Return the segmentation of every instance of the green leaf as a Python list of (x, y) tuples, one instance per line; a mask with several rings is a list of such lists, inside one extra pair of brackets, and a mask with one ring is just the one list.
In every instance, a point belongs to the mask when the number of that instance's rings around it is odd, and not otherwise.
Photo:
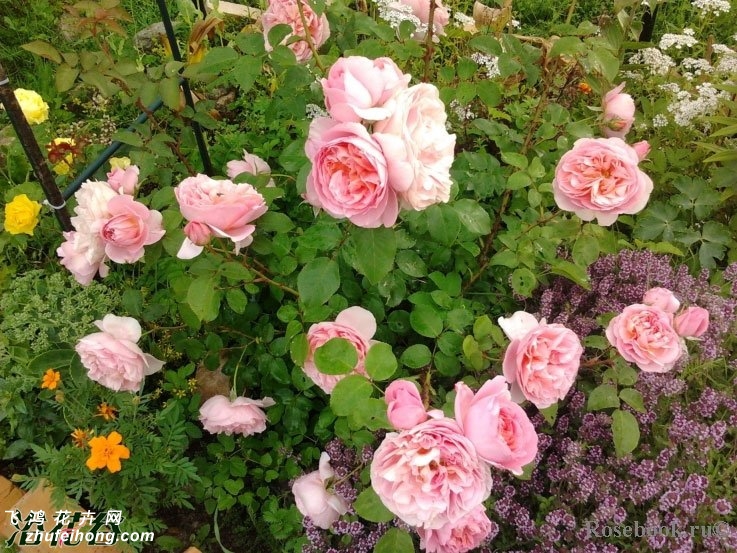
[(444, 245), (450, 246), (457, 237), (461, 227), (461, 222), (456, 210), (446, 204), (429, 206), (425, 211), (428, 222), (428, 229), (431, 237)]
[(256, 80), (262, 73), (262, 63), (260, 57), (247, 55), (239, 58), (233, 65), (232, 77), (235, 82), (240, 88), (243, 94), (247, 93), (252, 87)]
[(615, 367), (616, 371), (617, 379), (617, 384), (624, 386), (633, 386), (637, 382), (638, 378), (638, 372), (632, 367), (628, 364), (620, 364)]
[(379, 539), (374, 548), (373, 553), (415, 553), (415, 548), (411, 536), (405, 531), (397, 528), (391, 528)]
[(340, 375), (349, 373), (354, 369), (358, 361), (358, 354), (355, 346), (349, 341), (343, 338), (336, 337), (329, 340), (315, 350), (314, 357), (315, 364), (321, 373), (331, 375)]
[(58, 50), (50, 44), (44, 41), (38, 40), (33, 41), (20, 46), (25, 50), (45, 58), (58, 64), (62, 64), (62, 57)]
[(409, 276), (416, 278), (420, 278), (427, 275), (427, 268), (425, 262), (419, 254), (412, 250), (400, 250), (396, 256), (396, 260), (397, 266), (401, 271)]
[(390, 345), (382, 342), (378, 342), (373, 344), (368, 351), (364, 362), (366, 371), (374, 381), (384, 381), (391, 377), (395, 372), (399, 365)]
[(493, 265), (500, 265), (505, 266), (511, 268), (516, 268), (519, 264), (519, 259), (517, 253), (509, 250), (504, 250), (499, 252), (498, 252), (491, 257), (490, 264)]
[(528, 160), (526, 156), (522, 154), (514, 152), (510, 152), (502, 151), (501, 156), (502, 160), (508, 165), (510, 165), (522, 170), (526, 169), (528, 166)]
[(357, 404), (366, 399), (370, 398), (373, 388), (372, 384), (364, 377), (360, 375), (348, 375), (337, 383), (330, 396), (330, 405), (333, 412), (339, 416), (347, 416), (355, 409)]
[(517, 190), (529, 186), (532, 182), (531, 178), (526, 172), (522, 171), (518, 171), (511, 174), (507, 180), (506, 185), (507, 190)]
[(543, 416), (546, 421), (549, 425), (553, 425), (557, 417), (558, 407), (559, 405), (557, 401), (556, 403), (546, 408), (540, 410), (540, 412)]
[(589, 265), (598, 259), (600, 251), (599, 243), (596, 237), (586, 235), (582, 235), (575, 242), (572, 250), (573, 260), (580, 266), (587, 266)]
[(334, 261), (325, 257), (318, 257), (306, 264), (300, 272), (297, 278), (297, 288), (302, 302), (309, 307), (319, 306), (329, 300), (338, 289), (340, 285), (340, 278), (338, 264)]
[(633, 388), (625, 388), (620, 391), (619, 396), (622, 400), (635, 410), (639, 412), (645, 412), (645, 409), (642, 394), (637, 390)]
[(400, 357), (400, 360), (403, 365), (414, 369), (418, 369), (426, 366), (431, 362), (432, 354), (429, 348), (423, 344), (415, 344), (406, 348)]
[(31, 360), (28, 366), (28, 374), (40, 374), (44, 372), (48, 369), (56, 369), (66, 367), (70, 365), (76, 353), (73, 349), (57, 349), (48, 351), (38, 356)]
[(181, 106), (180, 99), (180, 89), (179, 76), (171, 76), (173, 77), (168, 77), (161, 80), (158, 87), (160, 95), (165, 105), (170, 109), (174, 111), (179, 111)]
[(413, 329), (419, 334), (426, 337), (434, 338), (440, 335), (443, 329), (443, 321), (439, 314), (432, 308), (426, 305), (416, 305), (410, 314), (410, 323)]
[(585, 289), (589, 290), (590, 286), (588, 274), (585, 268), (564, 260), (556, 260), (551, 263), (551, 272), (566, 277)]
[(634, 450), (638, 445), (640, 437), (640, 432), (638, 423), (635, 417), (631, 413), (617, 409), (612, 413), (612, 431), (616, 454), (619, 458)]
[(227, 290), (225, 295), (228, 306), (237, 314), (244, 314), (248, 301), (246, 294), (240, 289), (236, 288), (232, 288)]
[(127, 311), (129, 315), (136, 318), (141, 316), (143, 309), (143, 297), (140, 290), (128, 288), (124, 291), (122, 295), (121, 301), (123, 308)]
[(134, 147), (139, 148), (143, 146), (143, 142), (141, 138), (136, 134), (130, 131), (124, 130), (119, 130), (112, 135), (112, 140), (124, 143)]
[(529, 297), (537, 284), (537, 280), (533, 272), (526, 268), (517, 268), (511, 275), (510, 279), (513, 290), (517, 293), (523, 296)]
[(361, 492), (355, 500), (353, 504), (356, 514), (366, 520), (378, 523), (389, 522), (394, 519), (394, 514), (386, 508), (374, 490), (370, 486)]
[(303, 332), (299, 334), (295, 335), (290, 344), (290, 356), (295, 365), (302, 367), (307, 357), (309, 349), (309, 344), (306, 336)]
[(592, 390), (588, 398), (587, 409), (591, 411), (613, 408), (619, 408), (620, 402), (616, 387), (610, 384), (602, 384)]
[(377, 284), (392, 269), (397, 249), (397, 245), (395, 232), (389, 228), (381, 227), (373, 229), (356, 228), (353, 232), (351, 238), (356, 250), (356, 258), (357, 270), (368, 278), (372, 284)]
[(462, 199), (452, 204), (459, 217), (461, 222), (469, 232), (478, 235), (487, 235), (491, 230), (491, 221), (489, 213), (477, 201), (470, 199)]
[(217, 281), (210, 276), (200, 276), (192, 281), (188, 288), (186, 302), (200, 321), (208, 322), (214, 320), (218, 316), (221, 298), (221, 293), (216, 288)]
[(554, 43), (549, 52), (549, 57), (551, 58), (562, 55), (569, 56), (574, 55), (585, 49), (585, 46), (578, 37), (570, 36), (565, 36), (557, 39)]
[(79, 69), (73, 67), (63, 62), (57, 69), (55, 77), (55, 86), (58, 92), (65, 92), (72, 88), (76, 79), (79, 74)]

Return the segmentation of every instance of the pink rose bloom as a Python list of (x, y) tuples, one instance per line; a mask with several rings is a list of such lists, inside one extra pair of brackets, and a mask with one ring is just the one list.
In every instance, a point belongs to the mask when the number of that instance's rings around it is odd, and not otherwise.
[(314, 361), (315, 350), (333, 338), (341, 338), (347, 340), (356, 348), (358, 360), (353, 372), (359, 374), (366, 375), (364, 364), (366, 355), (372, 343), (372, 338), (376, 331), (376, 322), (372, 313), (361, 307), (355, 306), (346, 309), (339, 313), (334, 322), (324, 322), (311, 325), (307, 333), (308, 347), (308, 354), (303, 367), (305, 374), (319, 387), (326, 393), (330, 394), (335, 386), (345, 375), (327, 375), (320, 372)]
[(454, 420), (446, 418), (432, 418), (409, 430), (387, 434), (374, 455), (370, 470), (372, 487), (387, 508), (398, 517), (408, 524), (426, 529), (439, 529), (449, 524), (454, 525), (476, 508), (490, 495), (492, 480), (489, 467), (478, 455), (474, 446), (461, 432), (460, 428)]
[(606, 329), (605, 333), (608, 340), (617, 350), (624, 359), (635, 364), (642, 370), (646, 372), (663, 373), (671, 370), (680, 357), (685, 353), (685, 343), (672, 327), (673, 315), (665, 312), (658, 307), (641, 304), (633, 304), (625, 308), (622, 313), (612, 319)]
[(93, 333), (79, 340), (75, 348), (80, 357), (82, 364), (87, 370), (90, 379), (114, 391), (138, 391), (145, 376), (155, 373), (163, 367), (164, 362), (142, 352), (137, 343), (141, 336), (141, 327), (136, 319), (109, 314), (94, 323), (102, 332)]
[[(215, 180), (202, 174), (184, 179), (174, 190), (182, 215), (189, 221), (207, 225), (214, 236), (230, 238), (235, 244), (235, 252), (238, 253), (242, 247), (250, 244), (255, 227), (251, 222), (265, 213), (268, 209), (262, 195), (250, 184), (235, 184), (228, 180)], [(180, 259), (190, 259), (202, 253), (203, 247), (187, 237), (177, 255)]]
[(484, 505), (479, 505), (455, 523), (446, 525), (437, 529), (429, 529), (417, 528), (417, 532), (420, 538), (420, 548), (427, 553), (466, 553), (480, 546), (492, 530), (492, 524), (486, 513)]
[(709, 312), (704, 308), (696, 306), (691, 306), (675, 317), (674, 324), (675, 329), (678, 335), (687, 338), (697, 338), (701, 336), (708, 330), (709, 322)]
[[(286, 43), (290, 37), (295, 36), (303, 38), (309, 34), (316, 49), (323, 45), (330, 35), (329, 24), (325, 14), (318, 16), (307, 2), (301, 1), (305, 20), (307, 25), (307, 30), (305, 30), (296, 0), (270, 0), (268, 8), (263, 12), (261, 20), (262, 24), (266, 50), (270, 51), (274, 48), (268, 41), (269, 31), (275, 26), (281, 24), (289, 25), (293, 30), (291, 34), (287, 35), (282, 43)], [(303, 39), (288, 45), (289, 49), (293, 51), (298, 61), (302, 62), (312, 58), (312, 53), (307, 42)]]
[(422, 210), (433, 204), (449, 202), (451, 185), (450, 168), (453, 162), (456, 136), (447, 132), (445, 106), (440, 99), (438, 90), (434, 85), (422, 83), (401, 91), (393, 98), (394, 110), (389, 118), (375, 123), (373, 136), (384, 152), (389, 173), (389, 183), (399, 196), (404, 208)]
[(379, 121), (387, 118), (391, 113), (391, 108), (386, 103), (400, 90), (406, 89), (411, 78), (410, 74), (403, 74), (397, 65), (389, 58), (383, 57), (372, 60), (361, 56), (351, 56), (338, 59), (331, 67), (327, 77), (321, 80), (327, 110), (336, 121), (343, 122)]
[[(256, 176), (261, 175), (271, 175), (271, 167), (261, 158), (244, 150), (243, 153), (243, 159), (239, 160), (233, 160), (228, 162), (226, 171), (229, 178), (234, 180), (239, 174), (246, 173)], [(266, 186), (272, 188), (275, 184), (271, 178)]]
[(639, 152), (619, 138), (583, 138), (576, 141), (572, 150), (563, 155), (556, 168), (553, 188), (555, 200), (560, 209), (573, 212), (586, 222), (596, 218), (599, 225), (608, 226), (615, 222), (619, 214), (633, 214), (642, 210), (646, 205), (653, 187), (651, 178), (638, 168)]
[(327, 490), (330, 481), (334, 478), (335, 474), (329, 462), (331, 457), (324, 451), (319, 459), (319, 470), (302, 476), (295, 481), (292, 487), (292, 492), (295, 498), (296, 505), (301, 514), (310, 518), (314, 525), (324, 529), (329, 529), (338, 518), (349, 510), (349, 504), (341, 497)]
[(209, 226), (205, 224), (196, 222), (188, 222), (185, 226), (183, 230), (187, 238), (194, 244), (198, 246), (203, 246), (209, 243), (212, 237), (212, 232)]
[(674, 313), (680, 308), (680, 302), (670, 290), (660, 287), (656, 287), (649, 290), (644, 294), (643, 301), (644, 304), (656, 307), (667, 313)]
[(485, 382), (476, 394), (463, 382), (459, 382), (455, 385), (456, 395), (454, 408), (456, 420), (463, 433), (474, 445), (480, 458), (498, 468), (508, 470), (517, 475), (523, 474), (523, 467), (534, 460), (538, 449), (538, 437), (533, 425), (525, 412), (517, 403), (513, 402), (505, 378), (501, 375)]
[(361, 123), (339, 123), (329, 118), (316, 118), (311, 124), (305, 149), (307, 156), (312, 163), (312, 168), (307, 178), (305, 200), (316, 208), (322, 208), (334, 218), (347, 218), (353, 223), (363, 228), (391, 227), (396, 221), (399, 208), (395, 191), (389, 184), (387, 161), (381, 148)]
[(624, 138), (631, 128), (634, 121), (635, 107), (635, 103), (630, 95), (622, 92), (626, 83), (622, 83), (604, 95), (603, 103), (602, 131), (605, 136), (612, 137)]
[(223, 395), (215, 395), (201, 405), (199, 419), (202, 423), (204, 429), (211, 433), (240, 434), (247, 436), (263, 432), (266, 428), (267, 418), (261, 408), (268, 407), (275, 404), (274, 400), (268, 397), (258, 400), (242, 397), (238, 397), (231, 401)]
[(394, 428), (401, 430), (407, 430), (427, 420), (428, 416), (417, 388), (412, 382), (405, 380), (396, 380), (389, 385), (385, 392), (385, 400), (388, 405), (387, 414), (389, 421)]
[(525, 398), (541, 409), (547, 408), (565, 397), (575, 381), (580, 363), (583, 348), (576, 334), (571, 330), (560, 324), (547, 324), (544, 319), (539, 322), (531, 315), (524, 312), (518, 312), (508, 319), (500, 318), (498, 322), (511, 341), (505, 353), (503, 364), (504, 377), (510, 384), (512, 397), (516, 402)]
[(134, 195), (139, 185), (138, 179), (139, 177), (139, 168), (135, 165), (130, 165), (124, 169), (119, 167), (114, 168), (109, 172), (107, 174), (108, 180), (107, 182), (112, 189), (120, 194)]
[(103, 277), (107, 276), (109, 269), (104, 263), (103, 257), (90, 261), (84, 250), (76, 245), (78, 236), (77, 231), (63, 232), (65, 240), (57, 250), (57, 254), (61, 259), (60, 263), (70, 271), (77, 282), (85, 286), (90, 284), (98, 272)]
[[(429, 23), (430, 0), (398, 0), (389, 5), (390, 9), (405, 14), (409, 12), (416, 17), (422, 25), (426, 28)], [(433, 31), (436, 36), (440, 36), (444, 35), (444, 27), (449, 23), (450, 15), (440, 0), (436, 0), (436, 8), (433, 15)], [(425, 34), (425, 30), (421, 30), (415, 34), (415, 38), (420, 39), (424, 38)]]
[(110, 218), (101, 226), (100, 235), (105, 245), (105, 253), (113, 261), (119, 263), (132, 263), (138, 261), (144, 254), (144, 246), (153, 244), (160, 240), (165, 233), (162, 227), (162, 216), (160, 212), (151, 210), (128, 195), (120, 195), (111, 199), (108, 203)]

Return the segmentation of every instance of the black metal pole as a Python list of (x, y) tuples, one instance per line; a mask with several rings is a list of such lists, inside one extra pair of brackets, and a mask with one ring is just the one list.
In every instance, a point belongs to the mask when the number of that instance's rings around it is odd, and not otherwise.
[(52, 208), (61, 226), (64, 231), (72, 231), (73, 227), (66, 206), (65, 201), (57, 186), (44, 156), (32, 130), (22, 111), (2, 65), (0, 63), (0, 101), (5, 107), (15, 131), (38, 180), (45, 194), (48, 205)]
[[(170, 46), (175, 61), (182, 61), (171, 19), (166, 4), (166, 0), (157, 0), (157, 2)], [(200, 125), (195, 120), (190, 120), (190, 124), (194, 132), (197, 144), (204, 168), (204, 172), (211, 177), (214, 173), (206, 144)], [(194, 104), (190, 87), (187, 80), (185, 78), (182, 83), (182, 87), (187, 105), (194, 110)]]

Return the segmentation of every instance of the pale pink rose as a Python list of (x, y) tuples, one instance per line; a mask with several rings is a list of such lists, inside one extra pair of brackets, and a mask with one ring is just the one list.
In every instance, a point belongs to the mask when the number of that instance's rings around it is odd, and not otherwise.
[[(261, 175), (271, 175), (271, 167), (260, 157), (243, 150), (243, 158), (240, 160), (233, 160), (228, 162), (226, 166), (226, 172), (229, 178), (234, 180), (239, 174), (246, 173), (256, 176)], [(270, 179), (266, 186), (269, 187), (275, 187), (274, 179)]]
[(328, 530), (338, 518), (349, 510), (349, 505), (346, 500), (326, 489), (335, 474), (329, 462), (331, 457), (324, 451), (319, 459), (319, 470), (303, 475), (294, 482), (292, 489), (296, 505), (301, 514), (310, 518), (315, 526)]
[(101, 331), (87, 336), (79, 340), (75, 348), (80, 357), (82, 364), (87, 370), (90, 379), (114, 391), (138, 391), (145, 377), (160, 370), (165, 363), (142, 351), (137, 344), (141, 336), (141, 327), (136, 319), (109, 314), (94, 323)]
[(138, 179), (139, 177), (139, 168), (135, 165), (130, 165), (125, 168), (116, 167), (107, 173), (108, 180), (107, 182), (112, 189), (120, 194), (134, 195), (139, 185)]
[(638, 152), (619, 138), (582, 138), (575, 142), (572, 150), (563, 155), (556, 168), (553, 188), (555, 200), (560, 209), (573, 212), (586, 222), (596, 218), (599, 225), (608, 226), (615, 222), (619, 214), (633, 214), (642, 210), (646, 205), (653, 187), (651, 178), (638, 168), (639, 156)]
[(311, 325), (307, 332), (308, 352), (303, 368), (306, 375), (319, 387), (326, 393), (330, 394), (335, 386), (346, 375), (329, 375), (321, 373), (314, 362), (314, 356), (315, 350), (333, 338), (342, 338), (350, 342), (356, 349), (358, 360), (353, 372), (357, 374), (366, 375), (364, 364), (366, 355), (372, 343), (372, 338), (376, 331), (376, 322), (372, 313), (361, 307), (355, 306), (346, 309), (339, 313), (334, 322), (324, 322)]
[(516, 402), (526, 398), (540, 409), (548, 407), (565, 397), (575, 381), (583, 351), (580, 341), (574, 332), (560, 324), (547, 324), (544, 319), (538, 323), (532, 315), (517, 311), (508, 324), (508, 319), (500, 318), (499, 323), (511, 341), (505, 353), (503, 364), (504, 377), (510, 384), (512, 397)]
[(394, 109), (390, 117), (374, 124), (374, 139), (380, 144), (386, 159), (390, 185), (398, 193), (403, 207), (416, 210), (422, 210), (433, 204), (449, 202), (452, 182), (450, 176), (450, 169), (453, 162), (456, 136), (447, 132), (445, 106), (440, 99), (438, 90), (433, 84), (422, 83), (398, 92), (392, 101)]
[(635, 107), (634, 101), (630, 95), (622, 92), (626, 83), (622, 83), (611, 90), (604, 96), (603, 101), (602, 131), (605, 136), (623, 138), (630, 130), (634, 121)]
[(677, 333), (681, 336), (687, 338), (697, 338), (701, 336), (708, 330), (709, 324), (709, 311), (703, 308), (696, 306), (690, 306), (681, 313), (676, 316), (674, 322), (674, 326)]
[(372, 487), (386, 507), (399, 518), (408, 524), (426, 529), (439, 529), (448, 524), (454, 525), (476, 508), (490, 495), (492, 480), (489, 467), (478, 455), (474, 446), (461, 432), (460, 428), (454, 420), (446, 418), (432, 418), (407, 431), (387, 434), (374, 455), (370, 470)]
[[(289, 44), (288, 48), (293, 51), (298, 61), (306, 61), (312, 57), (312, 53), (307, 42), (304, 38), (309, 33), (315, 48), (319, 48), (330, 36), (329, 24), (325, 14), (318, 16), (307, 1), (299, 0), (270, 0), (268, 7), (262, 15), (262, 21), (266, 50), (270, 51), (274, 48), (268, 41), (269, 31), (275, 26), (281, 24), (289, 25), (293, 32), (286, 36), (282, 43), (286, 43), (292, 36), (300, 37), (304, 39)], [(307, 32), (301, 18), (297, 1), (301, 1), (304, 17), (307, 27)]]
[(267, 418), (261, 408), (269, 407), (275, 404), (274, 400), (269, 397), (258, 400), (242, 397), (238, 397), (231, 401), (223, 395), (215, 395), (202, 404), (199, 411), (199, 417), (204, 429), (211, 433), (239, 434), (247, 436), (263, 432), (266, 428)]
[(644, 140), (633, 144), (632, 147), (638, 155), (639, 162), (645, 159), (649, 153), (651, 148), (648, 141)]
[(312, 168), (307, 178), (305, 200), (316, 208), (322, 208), (334, 218), (347, 218), (353, 223), (363, 228), (391, 227), (396, 221), (399, 208), (395, 191), (389, 184), (386, 158), (380, 146), (369, 134), (365, 127), (358, 123), (339, 123), (329, 118), (316, 118), (311, 124), (305, 148), (307, 156), (312, 163)]
[(90, 261), (84, 250), (79, 249), (75, 246), (78, 234), (76, 231), (63, 232), (65, 240), (57, 250), (57, 254), (61, 259), (60, 263), (70, 271), (77, 282), (85, 286), (91, 283), (98, 271), (102, 277), (107, 276), (109, 269), (104, 263), (103, 256), (95, 261)]
[(207, 224), (190, 221), (185, 226), (183, 230), (185, 235), (191, 242), (197, 246), (203, 246), (209, 243), (212, 237), (212, 232)]
[[(398, 0), (389, 4), (389, 8), (404, 14), (409, 10), (411, 14), (418, 18), (419, 22), (427, 28), (429, 22), (430, 0)], [(440, 0), (435, 1), (436, 8), (433, 15), (433, 31), (436, 36), (440, 36), (444, 35), (444, 28), (449, 23), (450, 15)], [(415, 33), (415, 38), (422, 39), (425, 35), (425, 31), (421, 30)]]
[[(250, 184), (235, 184), (229, 180), (215, 180), (202, 174), (184, 179), (174, 190), (182, 215), (189, 221), (203, 224), (208, 226), (213, 235), (231, 239), (235, 244), (235, 253), (239, 252), (241, 248), (251, 243), (255, 226), (251, 223), (268, 210), (263, 196)], [(178, 255), (181, 259), (189, 259), (202, 252), (202, 245), (195, 244), (187, 236)]]
[(426, 553), (466, 553), (480, 546), (492, 530), (492, 524), (486, 513), (484, 505), (479, 505), (455, 523), (449, 523), (438, 529), (431, 529), (417, 528), (417, 532), (420, 538), (420, 548)]
[(120, 195), (111, 199), (108, 203), (110, 218), (106, 220), (100, 229), (100, 235), (105, 244), (105, 253), (113, 261), (119, 263), (132, 263), (138, 261), (144, 254), (144, 246), (153, 244), (160, 240), (165, 233), (162, 227), (162, 216), (160, 212), (151, 210), (128, 195)]
[(670, 290), (660, 287), (655, 287), (647, 291), (644, 295), (642, 303), (659, 308), (660, 309), (667, 313), (674, 313), (680, 308), (680, 302)]
[(658, 307), (641, 304), (634, 304), (624, 308), (622, 313), (612, 319), (606, 329), (605, 333), (608, 340), (617, 350), (624, 359), (635, 364), (642, 370), (646, 372), (663, 373), (671, 370), (680, 357), (685, 353), (685, 343), (672, 327), (673, 315), (665, 312)]
[(537, 453), (538, 445), (538, 437), (534, 427), (524, 410), (512, 400), (505, 378), (501, 375), (485, 382), (476, 394), (463, 382), (459, 382), (455, 385), (456, 395), (454, 408), (455, 418), (463, 433), (474, 445), (480, 458), (498, 468), (508, 470), (517, 475), (522, 474), (524, 466), (533, 461)]
[(388, 406), (387, 410), (387, 414), (389, 421), (394, 428), (401, 430), (409, 429), (427, 420), (428, 416), (417, 388), (412, 382), (405, 380), (396, 380), (389, 385), (385, 392), (385, 400)]
[(331, 67), (326, 78), (321, 80), (327, 110), (336, 121), (343, 122), (378, 121), (389, 117), (392, 108), (386, 104), (397, 92), (406, 88), (411, 78), (410, 74), (403, 74), (397, 65), (389, 58), (383, 57), (372, 60), (361, 56), (351, 56), (338, 59)]

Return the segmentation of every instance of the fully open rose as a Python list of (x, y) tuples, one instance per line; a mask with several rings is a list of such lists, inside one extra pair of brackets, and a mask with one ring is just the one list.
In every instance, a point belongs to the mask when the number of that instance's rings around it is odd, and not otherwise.
[(330, 528), (335, 521), (349, 510), (349, 505), (346, 500), (326, 489), (336, 474), (330, 464), (330, 457), (326, 452), (322, 452), (319, 462), (319, 469), (302, 476), (295, 481), (292, 487), (292, 492), (295, 498), (296, 505), (301, 514), (310, 518), (315, 525), (324, 529)]
[(418, 528), (417, 531), (420, 537), (420, 547), (427, 553), (466, 553), (479, 546), (490, 533), (492, 529), (492, 524), (486, 513), (484, 505), (480, 505), (455, 523), (449, 523), (438, 529), (428, 529)]
[[(292, 35), (303, 39), (288, 44), (289, 49), (293, 51), (298, 61), (306, 61), (312, 57), (312, 52), (307, 42), (304, 38), (309, 35), (315, 47), (319, 48), (330, 36), (329, 24), (325, 14), (318, 16), (307, 1), (300, 0), (270, 0), (268, 7), (263, 13), (261, 19), (267, 51), (271, 51), (275, 45), (271, 45), (268, 40), (269, 31), (276, 25), (285, 24), (292, 28), (292, 32), (282, 42), (286, 42)], [(301, 2), (302, 11), (306, 25), (303, 22), (297, 2)]]
[(261, 409), (275, 404), (274, 400), (268, 397), (258, 400), (242, 397), (237, 397), (231, 401), (223, 395), (215, 395), (202, 404), (199, 417), (204, 429), (211, 433), (239, 434), (247, 436), (263, 432), (266, 428), (267, 417)]

